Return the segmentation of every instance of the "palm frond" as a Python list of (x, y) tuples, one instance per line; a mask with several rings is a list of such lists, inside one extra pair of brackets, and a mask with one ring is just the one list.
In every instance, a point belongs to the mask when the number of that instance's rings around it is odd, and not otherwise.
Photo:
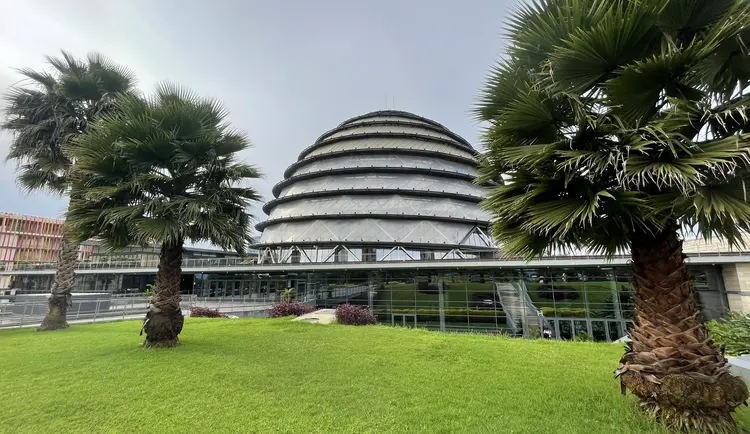
[(226, 115), (224, 107), (215, 101), (200, 98), (180, 86), (160, 84), (154, 97), (121, 94), (114, 101), (117, 112), (102, 117), (69, 150), (77, 161), (72, 182), (78, 193), (76, 203), (78, 212), (69, 214), (69, 218), (80, 216), (86, 224), (93, 225), (95, 235), (110, 240), (114, 246), (125, 243), (150, 244), (169, 244), (183, 240), (208, 241), (223, 247), (244, 250), (248, 244), (251, 219), (246, 207), (261, 198), (256, 190), (242, 185), (246, 180), (261, 177), (259, 171), (251, 165), (235, 162), (235, 154), (248, 146), (245, 136), (231, 130), (221, 121)]
[(131, 92), (134, 81), (132, 74), (99, 56), (90, 56), (87, 61), (77, 59), (64, 50), (61, 57), (47, 57), (48, 62), (53, 68), (52, 72), (34, 70), (25, 68), (18, 71), (32, 82), (29, 87), (13, 86), (5, 96), (5, 119), (0, 127), (13, 135), (9, 152), (5, 160), (15, 160), (19, 169), (19, 183), (27, 189), (47, 189), (57, 192), (64, 192), (68, 187), (68, 175), (75, 160), (70, 155), (70, 149), (76, 146), (76, 139), (88, 130), (92, 122), (112, 111), (111, 100), (116, 92)]
[(750, 178), (750, 110), (750, 2), (737, 0), (680, 0), (658, 1), (602, 0), (539, 0), (523, 5), (510, 17), (507, 27), (509, 43), (506, 58), (489, 73), (474, 111), (479, 119), (488, 123), (481, 138), (487, 151), (481, 156), (478, 180), (486, 182), (498, 180), (481, 206), (493, 216), (492, 234), (504, 250), (529, 257), (570, 247), (611, 254), (627, 249), (632, 233), (661, 231), (673, 222), (692, 227), (705, 236), (722, 236), (735, 243), (750, 226), (746, 181)]

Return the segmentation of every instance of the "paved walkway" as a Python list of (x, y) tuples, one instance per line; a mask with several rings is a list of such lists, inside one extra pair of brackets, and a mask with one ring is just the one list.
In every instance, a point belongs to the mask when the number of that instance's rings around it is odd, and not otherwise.
[(738, 357), (727, 357), (728, 361), (732, 365), (730, 369), (733, 374), (740, 376), (744, 378), (746, 382), (750, 384), (750, 355), (743, 355)]
[(311, 323), (324, 324), (329, 324), (335, 321), (335, 309), (320, 309), (320, 310), (294, 318), (293, 321), (307, 322)]

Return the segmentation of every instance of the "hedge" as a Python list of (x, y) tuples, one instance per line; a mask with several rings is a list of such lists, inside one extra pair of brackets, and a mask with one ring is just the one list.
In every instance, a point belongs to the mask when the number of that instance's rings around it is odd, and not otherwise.
[[(506, 313), (500, 310), (457, 308), (444, 309), (445, 321), (450, 322), (495, 323), (506, 323)], [(405, 309), (377, 310), (373, 312), (380, 316), (391, 314), (417, 314), (417, 322), (434, 321), (439, 320), (440, 313), (440, 309), (434, 308), (421, 308), (419, 309)]]
[[(541, 308), (542, 314), (546, 317), (587, 317), (587, 309), (579, 308), (568, 308), (562, 307), (560, 308), (546, 307)], [(592, 317), (595, 315), (591, 315)]]

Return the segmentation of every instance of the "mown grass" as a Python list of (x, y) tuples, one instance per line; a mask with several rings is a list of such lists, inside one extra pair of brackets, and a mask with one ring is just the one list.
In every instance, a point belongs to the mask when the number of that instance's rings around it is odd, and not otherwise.
[(59, 332), (39, 333), (27, 329), (0, 331), (0, 398), (0, 433), (231, 433), (664, 433), (662, 429), (634, 410), (632, 397), (622, 397), (611, 373), (622, 351), (619, 345), (544, 341), (526, 341), (478, 335), (445, 334), (380, 326), (365, 327), (325, 326), (292, 322), (287, 319), (188, 319), (182, 337), (184, 345), (170, 350), (144, 350), (139, 347), (139, 322), (80, 325)]

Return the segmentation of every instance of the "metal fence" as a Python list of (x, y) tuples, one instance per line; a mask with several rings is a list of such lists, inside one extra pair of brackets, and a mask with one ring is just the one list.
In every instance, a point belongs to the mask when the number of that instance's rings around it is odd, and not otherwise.
[[(254, 258), (197, 258), (183, 259), (182, 268), (236, 267), (241, 268), (250, 267), (258, 265), (266, 266), (277, 266), (282, 269), (287, 266), (300, 264), (278, 263), (270, 263), (258, 264)], [(76, 270), (98, 270), (149, 268), (157, 269), (158, 265), (158, 259), (143, 259), (141, 260), (85, 261), (81, 261), (76, 264)], [(502, 256), (498, 254), (495, 258), (448, 258), (437, 260), (433, 258), (388, 260), (376, 261), (380, 263), (427, 262), (439, 262), (454, 263), (484, 261), (524, 261), (526, 258), (518, 257)], [(583, 254), (561, 255), (545, 255), (539, 259), (548, 260), (593, 259), (597, 260), (618, 259), (630, 259), (630, 255), (616, 255), (610, 258), (603, 255)], [(740, 251), (702, 251), (698, 249), (691, 249), (685, 253), (691, 257), (720, 257), (744, 255), (750, 255), (750, 252)], [(13, 265), (12, 271), (30, 271), (53, 270), (57, 266), (53, 261), (43, 263), (22, 263)], [(331, 262), (305, 262), (305, 264), (331, 264)]]
[[(78, 323), (101, 322), (131, 319), (140, 319), (144, 318), (148, 308), (149, 298), (141, 295), (137, 296), (123, 296), (113, 295), (109, 298), (104, 298), (82, 302), (76, 301), (74, 294), (72, 307), (68, 309), (67, 318), (68, 322), (72, 324)], [(271, 299), (256, 299), (252, 300), (248, 297), (207, 298), (194, 296), (183, 296), (181, 307), (185, 316), (189, 315), (190, 308), (196, 306), (220, 310), (223, 314), (241, 317), (254, 316), (263, 317), (268, 315), (268, 311), (275, 301)], [(27, 327), (35, 327), (41, 325), (42, 321), (48, 310), (47, 298), (45, 297), (37, 301), (24, 301), (0, 300), (0, 328)]]

